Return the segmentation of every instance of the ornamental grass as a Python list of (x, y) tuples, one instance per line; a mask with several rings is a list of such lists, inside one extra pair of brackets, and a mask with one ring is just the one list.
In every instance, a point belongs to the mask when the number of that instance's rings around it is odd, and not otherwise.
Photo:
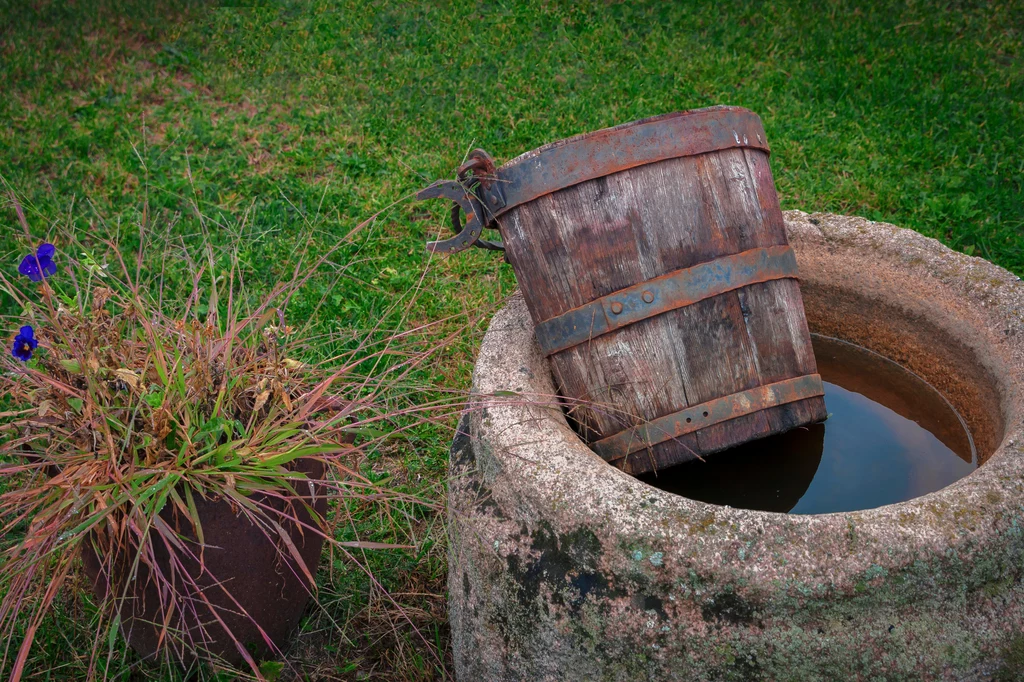
[[(289, 300), (330, 257), (327, 253), (257, 301), (248, 296), (236, 259), (220, 270), (212, 250), (204, 249), (195, 263), (185, 247), (167, 256), (191, 263), (183, 297), (177, 299), (148, 284), (156, 279), (146, 273), (147, 237), (130, 257), (116, 243), (91, 240), (87, 246), (69, 232), (27, 247), (17, 273), (0, 269), (0, 288), (21, 313), (3, 318), (11, 343), (0, 364), (0, 536), (4, 537), (0, 566), (0, 667), (11, 671), (10, 680), (21, 679), (35, 635), (61, 589), (80, 567), (82, 553), (93, 553), (110, 570), (126, 555), (131, 561), (118, 569), (124, 578), (101, 604), (89, 665), (90, 678), (102, 676), (122, 616), (116, 592), (143, 573), (158, 583), (162, 608), (196, 622), (219, 622), (219, 615), (192, 583), (183, 561), (202, 562), (202, 525), (195, 511), (199, 500), (223, 499), (260, 529), (303, 574), (304, 582), (313, 591), (316, 568), (300, 561), (285, 525), (324, 536), (333, 548), (344, 553), (383, 546), (360, 541), (338, 542), (324, 517), (297, 513), (272, 501), (292, 499), (312, 485), (294, 465), (297, 460), (318, 460), (328, 472), (317, 483), (334, 502), (355, 499), (385, 505), (403, 496), (370, 483), (356, 467), (363, 448), (395, 429), (450, 415), (454, 401), (422, 401), (406, 384), (413, 369), (444, 344), (423, 351), (410, 345), (408, 335), (357, 339), (335, 357), (309, 363), (304, 329), (294, 329), (286, 313)], [(261, 677), (259, 664), (238, 641), (236, 645), (253, 676)], [(173, 650), (175, 638), (195, 636), (165, 627), (166, 650)], [(187, 520), (187, 533), (168, 522), (167, 509)], [(171, 565), (161, 570), (157, 554), (170, 551)], [(183, 542), (183, 534), (200, 539), (198, 545)]]

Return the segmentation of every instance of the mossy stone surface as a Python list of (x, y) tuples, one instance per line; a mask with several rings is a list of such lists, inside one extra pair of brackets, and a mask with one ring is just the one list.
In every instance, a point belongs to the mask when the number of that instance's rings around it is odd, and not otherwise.
[(605, 464), (578, 439), (564, 419), (546, 363), (533, 342), (532, 325), (521, 299), (514, 298), (494, 320), (483, 344), (474, 377), (474, 395), (453, 445), (450, 476), (450, 600), (456, 672), (460, 680), (968, 680), (1013, 679), (1022, 666), (1020, 635), (1024, 630), (1024, 461), (1021, 450), (1024, 388), (1024, 287), (1014, 275), (907, 230), (854, 218), (788, 212), (786, 225), (801, 268), (802, 288), (811, 327), (859, 343), (906, 364), (942, 390), (972, 426), (984, 464), (967, 478), (932, 494), (877, 509), (816, 516), (795, 516), (711, 506), (656, 490)]

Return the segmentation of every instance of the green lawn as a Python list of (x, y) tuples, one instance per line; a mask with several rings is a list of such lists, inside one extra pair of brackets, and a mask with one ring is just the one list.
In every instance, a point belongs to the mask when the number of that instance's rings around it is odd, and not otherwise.
[[(468, 150), (480, 145), (501, 161), (555, 139), (668, 111), (728, 103), (760, 113), (773, 149), (772, 166), (784, 208), (856, 214), (905, 226), (1024, 274), (1024, 2), (974, 3), (664, 2), (632, 3), (506, 2), (420, 3), (236, 2), (244, 8), (195, 4), (0, 0), (0, 181), (25, 204), (35, 239), (63, 226), (135, 246), (140, 223), (155, 239), (238, 252), (256, 289), (292, 277), (297, 248), (323, 251), (346, 239), (332, 261), (349, 264), (343, 279), (318, 275), (291, 307), (292, 318), (312, 317), (323, 333), (406, 328), (444, 320), (424, 336), (428, 344), (456, 331), (456, 338), (417, 378), (454, 391), (467, 389), (475, 349), (489, 316), (515, 286), (511, 271), (491, 252), (429, 259), (421, 243), (446, 227), (441, 203), (417, 204), (410, 195), (436, 178), (450, 177)], [(399, 532), (370, 508), (353, 515), (365, 540), (415, 532), (421, 550), (366, 555), (381, 589), (340, 559), (325, 560), (320, 573), (326, 610), (310, 618), (290, 658), (311, 679), (432, 679), (442, 677), (446, 655), (443, 534), (438, 516), (419, 509), (414, 525)], [(364, 468), (382, 482), (440, 499), (451, 420), (371, 454)], [(84, 675), (89, 600), (70, 593), (43, 633), (31, 668), (35, 679), (71, 679)], [(7, 195), (0, 202), (0, 258), (13, 269), (27, 246)], [(111, 677), (161, 680), (166, 673), (139, 666), (128, 656), (113, 663)], [(353, 227), (380, 210), (382, 216), (353, 235)]]

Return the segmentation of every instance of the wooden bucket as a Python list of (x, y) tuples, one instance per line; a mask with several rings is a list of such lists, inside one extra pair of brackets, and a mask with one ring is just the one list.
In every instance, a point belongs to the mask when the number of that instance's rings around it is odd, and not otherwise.
[(459, 203), (468, 218), (464, 229), (453, 211), (456, 237), (427, 245), (431, 250), (451, 253), (471, 246), (502, 247), (479, 239), (484, 227), (498, 228), (535, 325), (537, 340), (547, 357), (570, 415), (593, 450), (611, 464), (634, 474), (662, 468), (827, 417), (798, 285), (795, 259), (788, 243), (768, 161), (769, 151), (760, 119), (750, 111), (734, 107), (715, 107), (654, 117), (552, 143), (495, 168), (489, 156), (478, 149), (460, 170), (458, 182), (438, 182), (420, 193), (420, 198), (448, 197)]

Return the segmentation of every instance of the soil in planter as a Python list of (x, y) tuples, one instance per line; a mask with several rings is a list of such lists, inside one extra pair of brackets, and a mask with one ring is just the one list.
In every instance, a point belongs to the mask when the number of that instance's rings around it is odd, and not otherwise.
[(947, 400), (923, 379), (876, 353), (840, 340), (814, 335), (812, 341), (819, 371), (825, 383), (825, 402), (830, 415), (826, 422), (746, 444), (640, 478), (658, 488), (693, 499), (740, 508), (799, 514), (817, 514), (873, 508), (910, 499), (940, 489), (972, 472), (977, 466), (977, 455), (967, 426)]

